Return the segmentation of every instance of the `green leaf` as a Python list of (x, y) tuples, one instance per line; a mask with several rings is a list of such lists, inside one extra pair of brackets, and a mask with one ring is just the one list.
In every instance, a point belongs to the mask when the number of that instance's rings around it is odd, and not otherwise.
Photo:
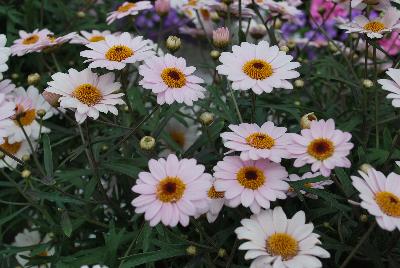
[(11, 214), (5, 217), (2, 217), (0, 220), (0, 226), (1, 226), (7, 222), (11, 220), (15, 217), (17, 216), (26, 209), (29, 207), (24, 207), (14, 213)]
[(67, 211), (63, 211), (61, 217), (61, 226), (64, 233), (67, 237), (70, 237), (72, 233), (72, 224), (69, 215)]
[(337, 176), (347, 197), (351, 196), (352, 195), (354, 191), (351, 181), (350, 177), (347, 175), (343, 169), (344, 168), (335, 168), (335, 173)]
[(135, 164), (134, 161), (128, 160), (124, 161), (114, 162), (106, 163), (106, 162), (102, 164), (104, 168), (108, 169), (109, 170), (123, 174), (133, 178), (137, 178), (138, 173), (141, 171), (137, 166), (138, 166), (136, 162)]
[(154, 262), (174, 257), (186, 255), (186, 244), (185, 246), (177, 247), (171, 247), (160, 249), (162, 250), (153, 251), (145, 253), (135, 254), (128, 257), (124, 263), (123, 262), (122, 268), (131, 268), (135, 267), (139, 265), (150, 263), (154, 263)]
[(44, 163), (46, 174), (49, 178), (52, 178), (53, 176), (53, 162), (52, 151), (49, 136), (46, 134), (44, 134), (42, 139), (43, 143), (44, 159)]

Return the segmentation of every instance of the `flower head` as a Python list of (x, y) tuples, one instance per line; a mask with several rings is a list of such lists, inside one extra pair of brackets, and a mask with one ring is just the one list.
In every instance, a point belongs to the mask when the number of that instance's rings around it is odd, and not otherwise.
[(13, 123), (11, 119), (10, 119), (15, 113), (15, 104), (12, 102), (6, 100), (6, 96), (5, 95), (0, 93), (0, 144), (4, 142), (4, 138), (8, 136), (9, 132), (9, 127), (13, 125)]
[(135, 213), (145, 213), (145, 219), (150, 222), (150, 226), (155, 226), (161, 221), (164, 225), (174, 227), (179, 223), (183, 226), (189, 225), (189, 217), (197, 215), (199, 211), (206, 211), (208, 206), (207, 197), (207, 192), (211, 185), (211, 174), (204, 173), (205, 167), (196, 163), (195, 159), (185, 159), (179, 160), (175, 155), (171, 154), (166, 159), (162, 158), (158, 160), (153, 159), (149, 161), (149, 172), (143, 172), (139, 173), (139, 178), (136, 183), (132, 188), (132, 191), (140, 195), (132, 201), (132, 206), (136, 207)]
[(378, 83), (381, 84), (383, 89), (392, 93), (387, 95), (388, 100), (389, 99), (393, 99), (391, 104), (395, 107), (400, 107), (400, 81), (399, 77), (400, 73), (400, 69), (389, 68), (386, 72), (386, 73), (391, 79), (392, 80), (386, 79), (382, 79), (378, 80)]
[(49, 88), (48, 86), (44, 91), (56, 94), (61, 96), (59, 100), (61, 108), (73, 109), (75, 112), (75, 117), (78, 123), (81, 123), (85, 121), (88, 116), (96, 120), (101, 112), (106, 113), (110, 112), (117, 116), (119, 110), (114, 106), (124, 104), (122, 99), (123, 93), (115, 93), (120, 90), (121, 85), (119, 82), (115, 82), (115, 75), (112, 73), (108, 73), (100, 76), (88, 69), (82, 70), (80, 72), (74, 69), (69, 69), (68, 73), (57, 73), (52, 76), (53, 81), (48, 82)]
[(105, 40), (105, 38), (107, 35), (111, 35), (111, 32), (107, 30), (103, 31), (93, 30), (91, 32), (83, 31), (80, 32), (81, 35), (76, 35), (71, 39), (70, 43), (75, 44), (81, 44), (85, 45), (93, 42), (93, 43)]
[(107, 24), (111, 24), (112, 23), (116, 20), (131, 15), (136, 15), (141, 11), (150, 9), (153, 7), (150, 1), (138, 1), (136, 2), (125, 2), (118, 7), (117, 10), (113, 11), (108, 14), (107, 20)]
[(224, 27), (221, 27), (213, 31), (213, 44), (218, 48), (224, 48), (228, 46), (230, 41), (230, 33), (228, 28)]
[(43, 47), (43, 43), (47, 42), (47, 36), (54, 34), (47, 29), (43, 29), (41, 30), (37, 29), (32, 32), (33, 33), (28, 33), (24, 31), (19, 31), (19, 34), (20, 38), (15, 40), (13, 45), (9, 48), (11, 48), (11, 54), (13, 55), (22, 56), (29, 53), (42, 51)]
[(4, 79), (2, 73), (8, 70), (8, 66), (6, 63), (11, 53), (11, 49), (7, 47), (6, 46), (7, 39), (5, 35), (1, 34), (0, 35), (0, 80)]
[(301, 65), (297, 62), (290, 62), (294, 58), (279, 50), (278, 46), (274, 46), (270, 47), (268, 42), (262, 41), (256, 45), (244, 42), (239, 46), (232, 46), (232, 52), (223, 52), (219, 60), (223, 63), (217, 67), (218, 72), (223, 75), (227, 75), (228, 80), (232, 81), (232, 88), (235, 90), (245, 90), (252, 89), (256, 94), (260, 94), (264, 92), (269, 93), (275, 88), (293, 89), (293, 85), (286, 80), (296, 78), (301, 74), (293, 70)]
[[(30, 146), (27, 140), (23, 140), (18, 142), (13, 142), (11, 143), (8, 138), (5, 138), (0, 144), (0, 148), (7, 152), (9, 154), (14, 156), (19, 159), (21, 159), (26, 156), (30, 156), (32, 153)], [(0, 161), (0, 168), (9, 167), (15, 168), (18, 164), (19, 163), (12, 158), (7, 155), (1, 160)], [(31, 140), (31, 142), (34, 148), (37, 146), (37, 142), (35, 140)]]
[(331, 254), (318, 245), (322, 244), (319, 239), (319, 235), (313, 232), (314, 227), (312, 223), (305, 224), (305, 212), (299, 211), (289, 220), (280, 206), (273, 209), (264, 210), (257, 214), (253, 215), (248, 219), (243, 219), (241, 222), (242, 226), (234, 230), (238, 238), (248, 240), (239, 247), (240, 250), (246, 250), (245, 259), (254, 259), (250, 267), (254, 268), (271, 267), (280, 267), (284, 268), (295, 267), (322, 267), (322, 264), (318, 258), (329, 258)]

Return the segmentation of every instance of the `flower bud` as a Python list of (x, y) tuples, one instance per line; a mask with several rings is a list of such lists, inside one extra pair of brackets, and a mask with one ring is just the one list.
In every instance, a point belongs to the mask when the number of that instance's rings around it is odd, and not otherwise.
[(329, 42), (328, 45), (329, 50), (334, 53), (337, 52), (338, 52), (338, 50), (337, 46), (334, 46), (336, 45), (332, 42)]
[(195, 256), (197, 253), (197, 248), (194, 246), (192, 245), (186, 248), (186, 253), (191, 256)]
[(22, 160), (25, 162), (29, 161), (30, 159), (30, 155), (28, 154), (26, 154), (22, 156)]
[(5, 154), (4, 152), (0, 151), (0, 160), (4, 159), (6, 155)]
[(52, 106), (54, 107), (58, 107), (59, 106), (59, 102), (58, 101), (61, 96), (61, 95), (53, 93), (46, 91), (45, 90), (42, 94), (43, 98)]
[(151, 150), (155, 147), (156, 141), (152, 136), (144, 136), (140, 141), (140, 148), (144, 150)]
[(364, 214), (361, 214), (359, 218), (360, 222), (366, 223), (368, 220), (368, 215)]
[(181, 47), (181, 39), (175, 36), (169, 36), (166, 41), (166, 46), (168, 50), (172, 53), (173, 53), (180, 49)]
[(106, 145), (103, 145), (101, 148), (102, 151), (104, 152), (108, 150), (110, 148)]
[(357, 33), (352, 33), (351, 32), (350, 37), (354, 39), (358, 39), (359, 38), (359, 34)]
[(291, 40), (287, 41), (286, 45), (291, 49), (295, 48), (296, 46), (296, 42), (294, 40)]
[(12, 73), (11, 76), (11, 78), (15, 80), (19, 78), (19, 74), (17, 73)]
[(323, 225), (325, 228), (330, 228), (330, 226), (329, 222), (324, 222)]
[(80, 18), (85, 18), (86, 17), (86, 13), (83, 11), (78, 11), (76, 14), (77, 17)]
[(230, 41), (230, 33), (228, 28), (224, 27), (221, 27), (213, 31), (213, 43), (215, 47), (222, 49), (226, 48), (229, 45)]
[(128, 105), (123, 105), (122, 109), (123, 109), (124, 112), (129, 112), (129, 108)]
[(300, 88), (304, 87), (304, 80), (300, 79), (296, 79), (294, 82), (295, 87)]
[(301, 129), (309, 129), (311, 125), (311, 122), (317, 120), (317, 118), (313, 112), (311, 113), (306, 114), (301, 118), (300, 125)]
[(218, 23), (220, 20), (221, 19), (217, 12), (211, 12), (210, 15), (211, 20), (215, 23)]
[(364, 79), (362, 82), (364, 87), (366, 88), (370, 88), (374, 86), (373, 80), (372, 82), (370, 79)]
[(220, 248), (218, 251), (218, 257), (222, 258), (225, 257), (227, 252), (226, 251), (224, 248)]
[(46, 110), (42, 109), (38, 109), (40, 110), (37, 110), (37, 115), (41, 118), (43, 118), (46, 114)]
[(201, 123), (206, 126), (207, 126), (213, 123), (214, 119), (214, 114), (209, 112), (203, 112), (200, 116), (199, 118)]
[(301, 105), (301, 102), (299, 101), (294, 101), (294, 105), (299, 106)]
[(155, 10), (158, 15), (162, 17), (166, 16), (169, 12), (171, 8), (170, 4), (170, 0), (156, 0), (154, 4)]
[(283, 45), (279, 47), (280, 50), (286, 53), (290, 51), (288, 50), (290, 50), (288, 46), (284, 45)]
[(27, 78), (27, 83), (30, 85), (35, 85), (39, 82), (41, 78), (39, 74), (37, 73), (32, 73), (34, 74), (29, 74)]
[(359, 170), (365, 173), (368, 173), (368, 169), (369, 171), (372, 167), (373, 168), (370, 164), (366, 163), (362, 164), (359, 168)]
[(256, 25), (251, 27), (249, 31), (249, 32), (252, 37), (253, 38), (257, 40), (261, 39), (266, 35), (267, 31), (266, 26), (262, 24), (258, 24)]
[(31, 171), (26, 169), (21, 172), (21, 177), (23, 178), (27, 178), (31, 176)]
[(278, 17), (275, 21), (274, 26), (275, 29), (280, 29), (281, 28), (283, 23), (282, 22)]
[(215, 60), (218, 60), (221, 54), (218, 50), (212, 50), (210, 53), (211, 58)]

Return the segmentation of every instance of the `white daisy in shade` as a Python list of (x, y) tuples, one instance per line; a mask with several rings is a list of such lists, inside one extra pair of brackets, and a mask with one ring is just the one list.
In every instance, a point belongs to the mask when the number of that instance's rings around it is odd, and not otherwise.
[(381, 172), (377, 171), (373, 168), (369, 168), (366, 173), (359, 171), (361, 177), (353, 176), (351, 177), (353, 185), (360, 193), (359, 196), (362, 201), (360, 206), (367, 210), (371, 215), (375, 216), (378, 224), (384, 230), (392, 231), (397, 228), (400, 231), (400, 175), (391, 172), (387, 177)]
[[(317, 173), (308, 172), (300, 176), (296, 174), (290, 174), (288, 180), (286, 181), (291, 182), (299, 182), (303, 181), (307, 179), (315, 178), (322, 175), (320, 174), (322, 173), (316, 172)], [(319, 189), (324, 189), (324, 187), (333, 184), (333, 181), (329, 179), (325, 179), (317, 182), (308, 182), (303, 184), (304, 188)], [(312, 193), (307, 192), (303, 190), (300, 190), (300, 193), (308, 197), (313, 199), (317, 199), (319, 197), (318, 196)], [(297, 195), (293, 188), (291, 187), (290, 187), (288, 192), (288, 196), (293, 197)]]
[(43, 49), (48, 49), (53, 47), (57, 47), (63, 44), (68, 42), (77, 35), (75, 32), (72, 32), (65, 35), (57, 36), (56, 36), (53, 34), (49, 34), (46, 39), (44, 39), (42, 46)]
[(0, 34), (0, 80), (4, 79), (2, 73), (8, 70), (8, 66), (6, 63), (11, 53), (11, 49), (8, 47), (6, 47), (7, 38), (6, 37), (4, 34)]
[(286, 80), (299, 77), (300, 74), (294, 70), (301, 65), (297, 62), (292, 62), (293, 57), (279, 50), (278, 46), (274, 46), (270, 47), (268, 42), (262, 41), (256, 45), (244, 42), (239, 46), (232, 46), (232, 52), (223, 52), (219, 59), (222, 64), (217, 67), (219, 74), (226, 75), (228, 80), (232, 81), (232, 88), (235, 90), (245, 90), (252, 89), (256, 94), (260, 94), (264, 92), (269, 93), (275, 88), (292, 89), (293, 85)]
[(279, 1), (279, 2), (272, 0), (264, 0), (262, 4), (259, 4), (270, 12), (272, 16), (279, 16), (283, 19), (293, 23), (299, 23), (300, 21), (299, 17), (302, 15), (302, 11), (296, 8), (296, 6), (289, 3), (289, 1)]
[(80, 31), (80, 34), (82, 35), (76, 35), (71, 39), (70, 43), (73, 44), (83, 44), (85, 45), (93, 42), (97, 42), (105, 40), (105, 36), (110, 35), (111, 35), (111, 32), (108, 30), (102, 31), (94, 30), (90, 31), (92, 32), (84, 31)]
[(289, 154), (286, 148), (289, 143), (290, 139), (289, 135), (285, 133), (287, 129), (283, 127), (276, 127), (273, 122), (269, 121), (264, 123), (261, 127), (256, 124), (242, 123), (238, 125), (229, 125), (229, 128), (234, 132), (225, 132), (220, 135), (224, 140), (224, 146), (235, 151), (241, 152), (240, 157), (243, 160), (249, 160), (268, 159), (274, 162), (281, 162), (281, 158), (288, 158)]
[(108, 73), (100, 76), (93, 72), (89, 69), (85, 69), (80, 72), (74, 69), (69, 69), (67, 73), (57, 73), (52, 76), (53, 81), (48, 82), (48, 86), (44, 91), (60, 95), (59, 102), (61, 108), (71, 109), (75, 111), (75, 115), (76, 121), (80, 124), (85, 121), (88, 116), (96, 120), (99, 116), (99, 112), (106, 113), (110, 112), (115, 115), (118, 115), (118, 109), (114, 106), (124, 104), (122, 99), (123, 93), (117, 93), (120, 89), (121, 85), (119, 82), (115, 82), (115, 75), (112, 73)]
[(300, 167), (308, 164), (312, 164), (310, 169), (314, 172), (320, 171), (322, 175), (328, 177), (333, 169), (336, 167), (343, 167), (348, 168), (352, 165), (347, 157), (353, 147), (353, 143), (349, 142), (352, 137), (350, 133), (335, 129), (335, 123), (333, 119), (326, 120), (313, 120), (310, 124), (310, 128), (301, 130), (301, 135), (297, 134), (292, 134), (292, 144), (288, 146), (288, 150), (292, 155), (292, 157), (296, 159), (294, 163), (294, 167)]
[(108, 25), (112, 23), (116, 20), (131, 15), (136, 15), (141, 11), (150, 9), (153, 7), (150, 1), (139, 1), (135, 2), (125, 2), (118, 7), (117, 10), (110, 12), (106, 20)]
[(216, 191), (224, 192), (229, 207), (237, 207), (240, 203), (245, 207), (249, 207), (253, 213), (258, 213), (261, 208), (270, 208), (270, 201), (276, 201), (276, 199), (285, 199), (287, 190), (289, 189), (289, 184), (284, 180), (287, 180), (288, 174), (285, 168), (279, 164), (262, 159), (254, 161), (242, 161), (239, 156), (226, 156), (223, 160), (218, 162), (214, 169), (214, 176), (216, 180), (214, 184)]
[[(24, 229), (23, 233), (16, 234), (15, 241), (12, 245), (16, 247), (26, 247), (38, 245), (47, 243), (51, 241), (49, 233), (42, 238), (39, 232), (35, 230), (31, 231)], [(19, 252), (16, 254), (16, 258), (19, 264), (23, 267), (29, 267), (27, 266), (30, 257), (36, 256), (40, 256), (45, 257), (54, 255), (55, 251), (54, 247), (47, 248), (41, 252), (37, 252), (34, 256), (30, 250)], [(28, 266), (33, 268), (43, 268), (50, 267), (50, 264), (42, 264), (44, 265), (30, 266)]]
[(370, 19), (362, 15), (356, 17), (353, 21), (339, 25), (339, 28), (346, 30), (346, 33), (357, 33), (366, 34), (370, 38), (382, 38), (384, 34), (391, 32), (400, 28), (399, 17), (400, 19), (400, 12), (395, 8), (391, 8), (387, 10), (382, 18)]
[(211, 174), (205, 173), (205, 166), (197, 164), (196, 159), (185, 159), (179, 160), (175, 155), (171, 154), (166, 159), (162, 158), (157, 160), (151, 159), (148, 164), (150, 172), (141, 172), (135, 186), (132, 187), (132, 191), (140, 195), (132, 201), (132, 206), (136, 207), (135, 213), (145, 213), (145, 220), (149, 221), (150, 226), (155, 226), (161, 221), (164, 225), (174, 227), (179, 223), (183, 226), (189, 225), (189, 217), (198, 215), (200, 211), (206, 211), (208, 207), (207, 196), (207, 190), (211, 187)]
[(28, 33), (24, 31), (19, 31), (19, 34), (20, 38), (14, 41), (14, 44), (10, 47), (11, 49), (11, 54), (13, 55), (22, 56), (29, 53), (42, 51), (43, 46), (43, 42), (46, 42), (48, 34), (49, 35), (50, 35), (54, 34), (47, 29), (43, 29), (41, 30), (37, 29), (32, 32), (33, 33)]
[(15, 90), (16, 86), (12, 82), (10, 79), (7, 79), (0, 81), (0, 95), (4, 94), (5, 96), (6, 94), (8, 99), (9, 97), (8, 95)]
[[(0, 148), (19, 159), (21, 159), (25, 156), (30, 156), (32, 153), (32, 151), (29, 144), (27, 140), (23, 140), (19, 142), (10, 143), (8, 139), (6, 137), (0, 145)], [(12, 158), (6, 155), (1, 161), (0, 159), (0, 168), (8, 167), (15, 168), (18, 164), (19, 163)], [(37, 144), (36, 140), (31, 140), (31, 143), (34, 148), (36, 148)]]
[(382, 79), (378, 80), (378, 83), (381, 84), (383, 89), (392, 93), (387, 95), (388, 100), (389, 99), (393, 99), (391, 104), (395, 107), (400, 107), (400, 71), (399, 69), (389, 68), (386, 72), (386, 73), (391, 79), (392, 80), (386, 79)]
[[(47, 103), (36, 87), (30, 85), (26, 91), (21, 87), (15, 89), (12, 93), (13, 99), (11, 100), (15, 103), (16, 111), (14, 118), (14, 123), (9, 129), (9, 134), (8, 139), (10, 143), (19, 142), (26, 139), (25, 135), (22, 129), (22, 126), (25, 131), (28, 137), (35, 139), (39, 139), (40, 133), (47, 133), (51, 130), (43, 126), (40, 126), (39, 119), (44, 120), (48, 119), (53, 116), (53, 110), (49, 103)], [(46, 113), (41, 119), (38, 113), (39, 111)]]
[(148, 40), (143, 40), (143, 36), (133, 37), (129, 33), (125, 32), (118, 36), (111, 35), (105, 36), (105, 40), (86, 44), (86, 47), (92, 50), (85, 50), (80, 53), (81, 57), (89, 58), (84, 62), (90, 62), (89, 68), (94, 68), (98, 67), (105, 68), (109, 70), (122, 70), (126, 65), (142, 61), (154, 55), (155, 53), (150, 45)]
[(139, 67), (139, 74), (144, 77), (139, 83), (143, 88), (152, 90), (153, 93), (157, 95), (157, 104), (172, 104), (173, 102), (184, 103), (187, 105), (192, 106), (194, 101), (196, 101), (205, 97), (204, 93), (206, 89), (199, 85), (205, 81), (193, 74), (196, 69), (194, 66), (187, 67), (186, 61), (183, 57), (178, 58), (170, 54), (166, 54), (165, 56), (157, 57), (153, 57), (145, 61), (144, 64)]
[(314, 227), (312, 223), (305, 224), (305, 213), (299, 210), (292, 218), (288, 219), (281, 207), (275, 207), (274, 209), (263, 210), (259, 214), (253, 215), (248, 219), (243, 219), (241, 222), (242, 226), (235, 230), (238, 239), (249, 240), (240, 245), (239, 249), (247, 251), (245, 255), (245, 260), (253, 260), (249, 268), (267, 268), (265, 267), (288, 268), (296, 267), (317, 268), (322, 267), (322, 263), (318, 258), (330, 258), (330, 253), (320, 246), (319, 234), (313, 233)]
[(390, 0), (345, 0), (346, 1), (341, 0), (337, 0), (335, 1), (340, 3), (341, 1), (346, 2), (351, 2), (352, 7), (356, 8), (357, 9), (364, 9), (367, 7), (377, 10), (382, 11), (386, 10), (391, 7), (391, 5)]
[(213, 179), (213, 184), (209, 189), (207, 193), (207, 199), (209, 203), (209, 207), (207, 213), (206, 212), (206, 217), (209, 223), (213, 222), (218, 218), (219, 214), (223, 207), (226, 202), (227, 202), (224, 196), (224, 192), (220, 192), (216, 190), (214, 185), (215, 179)]
[[(200, 135), (198, 126), (194, 124), (193, 120), (185, 120), (187, 125), (187, 126), (181, 122), (174, 118), (171, 118), (168, 122), (164, 129), (164, 131), (169, 137), (171, 139), (181, 148), (183, 152), (187, 150), (197, 139)], [(165, 153), (167, 155), (171, 153), (170, 147)]]
[(10, 119), (15, 113), (15, 104), (12, 102), (6, 100), (6, 95), (0, 93), (0, 144), (4, 142), (4, 137), (7, 137), (9, 133), (9, 127), (13, 125), (13, 121)]

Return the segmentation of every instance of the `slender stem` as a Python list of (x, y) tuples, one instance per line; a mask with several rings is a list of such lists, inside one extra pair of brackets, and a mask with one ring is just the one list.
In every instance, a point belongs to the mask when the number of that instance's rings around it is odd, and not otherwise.
[(375, 121), (376, 127), (375, 125), (376, 143), (376, 148), (379, 148), (380, 144), (379, 133), (379, 125), (376, 123), (378, 123), (379, 115), (379, 92), (378, 87), (376, 87), (377, 82), (378, 70), (377, 65), (376, 46), (373, 46), (373, 53), (374, 71), (374, 75), (375, 95)]
[(200, 15), (199, 11), (197, 9), (195, 10), (196, 16), (197, 18), (201, 27), (204, 32), (206, 38), (210, 45), (211, 46), (212, 46), (212, 42), (209, 36), (208, 35), (203, 22)]
[(278, 43), (278, 42), (273, 31), (268, 27), (268, 20), (264, 20), (260, 12), (257, 7), (259, 6), (255, 3), (255, 0), (252, 0), (252, 3), (254, 7), (254, 10), (256, 14), (263, 23), (267, 30), (268, 35), (271, 43), (273, 45), (277, 45)]
[(243, 123), (242, 115), (241, 115), (236, 99), (234, 92), (232, 88), (229, 83), (229, 81), (227, 84), (230, 91), (230, 94), (232, 98), (233, 104), (234, 102), (235, 109), (239, 119), (240, 123)]
[(237, 238), (234, 243), (230, 254), (227, 262), (226, 267), (227, 268), (231, 267), (232, 262), (235, 255), (236, 250), (238, 245), (239, 240)]
[(56, 57), (54, 53), (50, 53), (52, 58), (57, 70), (58, 70), (60, 73), (62, 69), (61, 68)]
[(122, 266), (125, 260), (129, 255), (132, 248), (136, 243), (140, 236), (143, 230), (146, 223), (144, 220), (143, 223), (142, 223), (138, 233), (136, 236), (132, 241), (129, 246), (124, 255), (121, 259), (121, 263), (120, 263), (119, 267), (123, 267)]
[[(242, 0), (240, 0), (238, 1), (239, 9), (239, 24), (238, 35), (239, 39), (240, 40), (240, 34), (242, 30)], [(241, 42), (239, 41), (239, 43)]]
[(256, 94), (253, 92), (251, 92), (252, 100), (252, 122), (254, 123), (256, 119), (255, 116), (256, 118)]

